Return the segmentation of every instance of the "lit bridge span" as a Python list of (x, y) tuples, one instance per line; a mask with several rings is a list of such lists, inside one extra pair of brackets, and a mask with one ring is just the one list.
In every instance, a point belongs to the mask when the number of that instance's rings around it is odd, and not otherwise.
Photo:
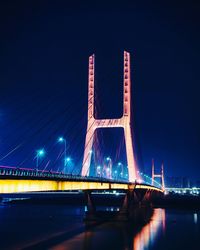
[(109, 179), (93, 177), (88, 177), (68, 175), (58, 172), (40, 171), (29, 169), (25, 169), (15, 168), (0, 166), (0, 195), (6, 194), (38, 192), (54, 191), (58, 192), (67, 191), (82, 191), (84, 194), (86, 208), (87, 206), (86, 219), (88, 220), (96, 218), (96, 207), (94, 203), (92, 193), (95, 191), (99, 192), (107, 190), (112, 192), (117, 190), (123, 192), (125, 196), (120, 210), (117, 216), (117, 219), (131, 219), (134, 214), (134, 212), (137, 207), (150, 205), (155, 198), (159, 198), (163, 196), (164, 192), (161, 188), (144, 183), (131, 182), (127, 181), (120, 181)]
[(110, 179), (93, 177), (86, 177), (71, 175), (64, 174), (59, 172), (41, 171), (37, 171), (33, 169), (18, 168), (10, 167), (0, 166), (0, 194), (11, 193), (29, 192), (54, 191), (60, 191), (83, 190), (134, 190), (139, 189), (147, 191), (153, 191), (162, 193), (163, 191), (161, 188), (147, 184), (143, 183), (133, 183), (126, 181), (119, 181)]

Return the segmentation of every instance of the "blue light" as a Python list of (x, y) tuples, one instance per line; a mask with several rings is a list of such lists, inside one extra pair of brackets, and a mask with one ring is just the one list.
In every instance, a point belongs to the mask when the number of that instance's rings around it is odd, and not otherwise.
[(63, 137), (59, 137), (58, 140), (58, 142), (63, 142), (64, 140), (64, 138)]
[(70, 162), (71, 160), (70, 156), (69, 158), (68, 156), (66, 159), (66, 162)]
[(109, 161), (112, 159), (109, 157), (107, 157), (106, 160)]
[(41, 150), (37, 150), (37, 156), (40, 157), (44, 156), (45, 154), (45, 153), (44, 149), (39, 149)]

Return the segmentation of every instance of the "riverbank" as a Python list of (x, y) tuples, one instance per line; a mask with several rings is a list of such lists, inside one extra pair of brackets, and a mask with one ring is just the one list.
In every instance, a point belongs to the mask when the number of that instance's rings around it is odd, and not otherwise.
[(199, 210), (200, 208), (200, 196), (189, 195), (173, 194), (168, 194), (164, 196), (163, 196), (161, 200), (160, 198), (154, 201), (154, 205), (155, 207), (164, 208), (169, 208), (188, 209), (194, 209)]

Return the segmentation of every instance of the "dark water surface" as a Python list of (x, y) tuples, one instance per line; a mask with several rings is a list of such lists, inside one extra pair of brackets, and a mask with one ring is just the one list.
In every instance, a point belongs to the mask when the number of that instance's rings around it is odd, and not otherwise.
[(129, 222), (117, 222), (115, 221), (103, 223), (95, 222), (90, 225), (86, 225), (83, 221), (85, 206), (79, 206), (40, 204), (18, 204), (0, 205), (0, 206), (0, 249), (48, 249), (60, 250), (64, 249), (71, 250), (104, 250), (109, 249), (118, 250), (128, 250), (159, 249), (167, 250), (200, 249), (200, 211), (160, 209), (154, 209), (146, 215), (144, 213), (141, 223)]

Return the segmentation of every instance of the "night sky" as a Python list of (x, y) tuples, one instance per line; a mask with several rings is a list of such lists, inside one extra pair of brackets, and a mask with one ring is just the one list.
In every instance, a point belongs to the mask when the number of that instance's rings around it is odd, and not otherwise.
[[(68, 147), (68, 153), (73, 160), (73, 167), (76, 174), (82, 160), (87, 118), (87, 77), (88, 57), (94, 52), (96, 59), (96, 110), (99, 118), (109, 118), (118, 117), (122, 114), (123, 50), (131, 52), (133, 128), (135, 137), (134, 141), (137, 153), (138, 163), (142, 171), (150, 172), (151, 161), (154, 157), (157, 171), (164, 160), (166, 176), (188, 176), (194, 179), (200, 178), (199, 158), (200, 154), (200, 101), (199, 97), (200, 87), (200, 5), (196, 1), (163, 3), (163, 1), (136, 1), (122, 1), (118, 3), (97, 4), (87, 2), (83, 4), (77, 1), (52, 1), (1, 1), (0, 6), (0, 164), (5, 165), (27, 167), (34, 167), (34, 157), (36, 149), (44, 147), (47, 153), (42, 166), (48, 169), (57, 169), (61, 163), (63, 147), (56, 142), (58, 136), (62, 135), (67, 139)], [(125, 161), (123, 148), (119, 153), (119, 146), (123, 139), (123, 133), (120, 129), (112, 130), (98, 132), (100, 142), (103, 146), (100, 151), (103, 156), (109, 155), (116, 161)]]

